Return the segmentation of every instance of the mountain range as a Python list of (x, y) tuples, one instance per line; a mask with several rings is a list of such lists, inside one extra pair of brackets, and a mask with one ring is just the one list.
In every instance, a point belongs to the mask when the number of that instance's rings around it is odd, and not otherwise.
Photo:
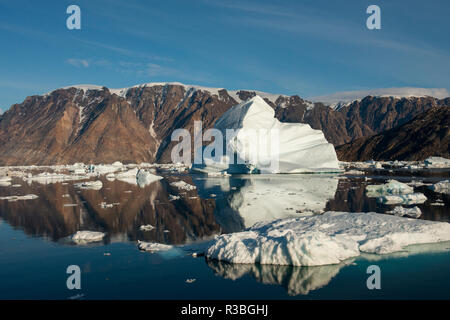
[[(170, 141), (173, 129), (186, 128), (193, 134), (194, 121), (202, 121), (203, 129), (211, 128), (221, 115), (234, 105), (259, 95), (275, 110), (275, 115), (281, 122), (296, 122), (307, 123), (314, 129), (322, 130), (327, 140), (335, 146), (357, 141), (363, 145), (360, 139), (375, 136), (394, 128), (400, 128), (424, 112), (441, 108), (448, 109), (450, 98), (440, 99), (428, 96), (418, 97), (385, 97), (369, 96), (349, 102), (329, 106), (319, 102), (312, 102), (297, 96), (276, 95), (250, 90), (231, 90), (184, 85), (179, 83), (152, 83), (121, 89), (112, 89), (96, 86), (75, 86), (58, 89), (43, 95), (28, 96), (22, 103), (12, 105), (9, 110), (0, 116), (0, 165), (44, 165), (80, 162), (91, 163), (111, 163), (118, 160), (127, 163), (154, 162), (170, 162), (170, 154), (175, 142)], [(344, 146), (338, 148), (338, 154), (347, 159), (361, 159), (349, 156), (351, 148)], [(360, 152), (361, 156), (377, 158), (376, 154), (367, 151)], [(448, 113), (436, 112), (437, 117), (448, 117)], [(420, 153), (420, 157), (424, 157), (426, 153)], [(428, 151), (433, 153), (431, 146)], [(394, 153), (388, 156), (398, 156)], [(426, 116), (425, 121), (431, 120)]]

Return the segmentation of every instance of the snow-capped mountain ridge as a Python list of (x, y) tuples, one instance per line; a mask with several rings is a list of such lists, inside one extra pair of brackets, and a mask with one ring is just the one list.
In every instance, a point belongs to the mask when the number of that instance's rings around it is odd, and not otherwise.
[[(130, 87), (118, 88), (107, 88), (110, 92), (126, 99), (126, 95), (130, 89), (135, 88), (140, 88), (160, 86), (164, 87), (169, 85), (174, 86), (180, 86), (185, 88), (186, 92), (201, 91), (208, 92), (214, 95), (220, 96), (219, 91), (226, 90), (229, 95), (239, 103), (243, 101), (239, 97), (239, 92), (243, 91), (246, 92), (251, 92), (263, 98), (267, 99), (273, 103), (280, 97), (288, 98), (289, 96), (281, 94), (275, 94), (251, 89), (231, 90), (224, 88), (219, 88), (185, 84), (178, 82), (151, 82), (135, 85)], [(104, 86), (95, 85), (91, 84), (79, 84), (58, 88), (61, 89), (67, 89), (74, 88), (86, 91), (89, 90), (102, 90)], [(59, 90), (57, 89), (56, 89), (43, 95), (47, 95), (54, 91)]]

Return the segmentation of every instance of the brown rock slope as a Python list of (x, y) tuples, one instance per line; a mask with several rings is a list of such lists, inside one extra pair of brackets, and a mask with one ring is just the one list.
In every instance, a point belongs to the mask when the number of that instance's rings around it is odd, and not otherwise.
[(433, 107), (416, 117), (412, 120), (405, 124), (370, 137), (362, 138), (336, 148), (339, 160), (344, 161), (385, 160), (422, 160), (430, 156), (441, 156), (446, 158), (450, 158), (450, 107)]
[[(176, 143), (171, 141), (172, 130), (185, 128), (193, 135), (194, 120), (202, 121), (204, 131), (213, 126), (216, 120), (233, 105), (253, 97), (257, 92), (244, 90), (232, 91), (195, 87), (178, 84), (149, 84), (134, 87), (118, 92), (105, 88), (92, 89), (75, 87), (57, 90), (45, 95), (27, 97), (22, 103), (14, 105), (0, 117), (0, 165), (37, 165), (62, 164), (78, 162), (91, 163), (110, 163), (116, 161), (127, 163), (154, 162), (170, 162), (172, 148)], [(312, 103), (297, 96), (271, 95), (263, 95), (267, 103), (273, 107), (279, 121), (309, 123), (312, 128), (322, 130), (327, 140), (337, 146), (361, 137), (373, 135), (405, 123), (417, 115), (434, 106), (449, 105), (450, 98), (440, 100), (432, 97), (412, 98), (368, 97), (334, 109), (319, 103)]]

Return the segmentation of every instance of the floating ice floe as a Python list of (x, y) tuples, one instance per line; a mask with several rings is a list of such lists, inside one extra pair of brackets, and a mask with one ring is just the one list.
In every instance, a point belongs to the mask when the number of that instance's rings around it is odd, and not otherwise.
[(0, 176), (0, 182), (10, 182), (12, 179), (10, 176)]
[(118, 180), (129, 183), (130, 184), (137, 185), (137, 181), (136, 176), (138, 172), (138, 170), (139, 169), (135, 168), (127, 171), (121, 172), (115, 174), (115, 178)]
[(339, 273), (341, 269), (349, 265), (352, 261), (352, 258), (342, 263), (330, 265), (309, 267), (294, 267), (283, 265), (246, 264), (233, 264), (212, 260), (207, 260), (208, 266), (213, 270), (215, 274), (223, 277), (226, 279), (236, 280), (245, 276), (252, 276), (258, 281), (265, 284), (274, 284), (284, 286), (289, 296), (302, 295), (306, 295), (312, 291), (317, 290), (325, 286)]
[(156, 181), (163, 179), (163, 177), (156, 175), (153, 174), (143, 169), (139, 169), (136, 175), (137, 184), (142, 188)]
[(47, 184), (63, 182), (80, 180), (85, 179), (86, 179), (86, 175), (69, 175), (57, 173), (42, 172), (33, 176), (33, 175), (27, 176), (29, 177), (24, 177), (23, 180), (25, 180), (29, 182), (36, 182), (42, 184)]
[(169, 195), (169, 201), (173, 201), (181, 199), (181, 197), (179, 196), (174, 195), (170, 194)]
[(411, 194), (395, 195), (386, 195), (378, 197), (377, 200), (378, 202), (386, 204), (404, 204), (408, 205), (415, 204), (419, 204), (423, 203), (428, 200), (427, 199), (427, 198), (424, 194), (420, 193), (409, 193)]
[(99, 180), (95, 181), (88, 181), (74, 184), (74, 185), (76, 188), (92, 190), (100, 190), (103, 186), (102, 182)]
[(344, 172), (346, 173), (344, 174), (351, 175), (365, 175), (365, 172), (364, 171), (356, 170), (349, 170)]
[(79, 244), (87, 243), (92, 242), (96, 242), (100, 241), (105, 237), (105, 233), (101, 232), (93, 231), (79, 231), (72, 235), (71, 237), (72, 241)]
[(367, 196), (370, 197), (377, 197), (385, 195), (410, 194), (409, 193), (414, 193), (414, 189), (406, 184), (395, 180), (389, 180), (386, 184), (374, 185), (368, 185), (366, 186)]
[[(328, 175), (251, 175), (242, 178), (242, 185), (238, 191), (231, 191), (230, 195), (221, 200), (226, 202), (225, 207), (231, 209), (224, 214), (220, 212), (215, 213), (217, 219), (221, 220), (221, 225), (227, 226), (227, 230), (231, 231), (242, 230), (243, 226), (247, 228), (258, 222), (323, 213), (327, 203), (330, 199), (334, 199), (338, 184), (338, 179)], [(221, 179), (221, 186), (215, 186), (212, 177), (205, 180), (196, 181), (201, 194), (216, 192), (218, 187), (222, 190), (233, 190), (230, 185), (230, 179)]]
[(109, 204), (105, 202), (101, 202), (100, 205), (100, 206), (102, 209), (111, 208), (120, 204), (121, 203), (113, 203)]
[[(204, 158), (204, 164), (193, 164), (192, 170), (207, 173), (216, 172), (239, 173), (294, 173), (317, 172), (341, 172), (333, 145), (327, 142), (322, 131), (312, 129), (308, 124), (296, 123), (283, 123), (275, 118), (275, 111), (258, 95), (249, 100), (231, 108), (216, 121), (215, 128), (221, 132), (223, 141), (216, 146), (223, 145), (223, 150), (215, 150), (216, 153), (227, 155), (222, 157), (210, 157), (207, 152), (203, 152)], [(232, 128), (236, 134), (232, 139), (227, 133)], [(236, 161), (229, 160), (228, 155), (236, 155)]]
[(408, 216), (412, 218), (418, 218), (420, 217), (422, 213), (419, 207), (415, 206), (411, 208), (406, 208), (401, 206), (397, 206), (392, 210), (386, 212), (397, 216), (403, 217), (401, 216)]
[(141, 250), (152, 252), (167, 251), (175, 248), (173, 245), (169, 245), (158, 243), (149, 242), (139, 241), (138, 239), (138, 248)]
[(30, 200), (37, 199), (38, 197), (37, 195), (31, 194), (27, 194), (29, 195), (17, 196), (12, 196), (0, 197), (0, 200), (6, 200), (10, 202), (22, 200)]
[(446, 181), (441, 181), (437, 183), (430, 186), (428, 187), (435, 192), (440, 193), (446, 194), (450, 194), (450, 180), (444, 180)]
[(191, 191), (196, 189), (196, 186), (191, 185), (185, 182), (186, 181), (179, 180), (181, 181), (178, 181), (170, 183), (170, 185), (182, 190)]
[(445, 222), (438, 222), (405, 218), (383, 214), (370, 213), (327, 212), (321, 215), (288, 219), (284, 219), (266, 223), (258, 223), (245, 231), (221, 235), (215, 239), (205, 253), (208, 258), (235, 263), (252, 263), (303, 266), (312, 266), (332, 264), (336, 264), (349, 258), (358, 256), (362, 253), (385, 254), (400, 251), (409, 245), (450, 241), (450, 224)]
[(448, 159), (441, 157), (430, 157), (424, 160), (424, 162), (425, 166), (428, 168), (450, 168), (450, 159)]
[(427, 200), (426, 196), (421, 193), (414, 193), (414, 188), (407, 185), (407, 184), (399, 182), (395, 180), (389, 180), (386, 184), (374, 185), (370, 185), (366, 186), (367, 196), (370, 197), (377, 197), (377, 201), (382, 203), (389, 204), (417, 204), (425, 202)]

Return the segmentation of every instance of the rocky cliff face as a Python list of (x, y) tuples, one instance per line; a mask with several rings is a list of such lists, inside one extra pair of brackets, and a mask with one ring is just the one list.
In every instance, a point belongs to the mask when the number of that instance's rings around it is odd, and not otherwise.
[(205, 129), (212, 127), (217, 119), (232, 106), (259, 94), (275, 109), (276, 117), (282, 122), (300, 122), (310, 124), (312, 128), (322, 130), (327, 140), (335, 145), (340, 145), (358, 138), (375, 134), (402, 124), (431, 107), (442, 105), (449, 105), (450, 99), (439, 100), (431, 97), (402, 99), (367, 97), (336, 109), (331, 108), (320, 103), (312, 103), (295, 96), (271, 95), (247, 90), (231, 91), (174, 84), (148, 84), (120, 90), (110, 90), (106, 88), (75, 87), (56, 90), (46, 95), (27, 97), (22, 103), (14, 105), (0, 117), (0, 165), (58, 164), (79, 162), (92, 163), (108, 163), (119, 161), (126, 163), (155, 162), (170, 162), (172, 146), (176, 143), (171, 141), (171, 135), (174, 129), (185, 128), (193, 135), (194, 121), (201, 120)]
[(345, 161), (384, 160), (423, 160), (430, 156), (441, 156), (446, 158), (450, 158), (450, 109), (447, 105), (443, 107), (434, 107), (429, 109), (412, 120), (403, 125), (370, 137), (360, 138), (354, 141), (336, 148), (339, 159)]

